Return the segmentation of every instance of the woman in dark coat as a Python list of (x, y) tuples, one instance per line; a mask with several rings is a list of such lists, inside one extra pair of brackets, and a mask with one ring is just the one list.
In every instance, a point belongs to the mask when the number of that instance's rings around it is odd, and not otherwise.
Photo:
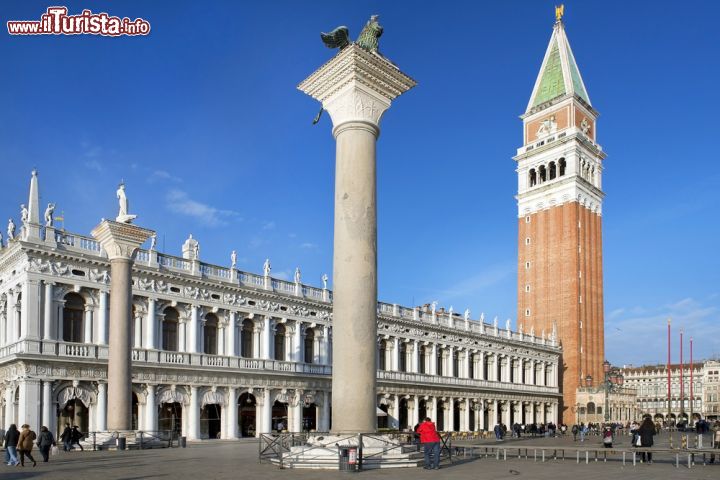
[[(641, 444), (641, 448), (647, 448), (652, 447), (654, 442), (653, 437), (656, 433), (655, 425), (650, 417), (646, 417), (643, 421), (640, 427), (636, 433), (640, 436)], [(646, 456), (648, 464), (652, 464), (652, 452), (648, 451), (642, 451), (641, 453), (643, 462), (646, 461)]]

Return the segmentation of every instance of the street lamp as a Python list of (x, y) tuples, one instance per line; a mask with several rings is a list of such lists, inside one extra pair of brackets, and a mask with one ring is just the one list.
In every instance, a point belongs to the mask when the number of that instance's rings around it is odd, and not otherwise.
[(605, 410), (604, 415), (605, 423), (609, 423), (610, 419), (609, 402), (609, 394), (615, 391), (619, 391), (624, 382), (624, 377), (617, 368), (612, 367), (609, 361), (606, 360), (603, 364), (604, 380), (603, 384), (605, 395)]

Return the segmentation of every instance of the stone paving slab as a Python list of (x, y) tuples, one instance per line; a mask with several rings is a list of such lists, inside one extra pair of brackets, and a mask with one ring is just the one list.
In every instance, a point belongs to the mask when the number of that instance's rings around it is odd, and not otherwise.
[[(576, 464), (574, 460), (538, 462), (522, 459), (510, 458), (506, 461), (484, 458), (469, 460), (458, 459), (455, 464), (443, 464), (439, 471), (427, 471), (420, 468), (377, 470), (354, 474), (332, 471), (281, 470), (271, 465), (257, 463), (258, 445), (254, 442), (217, 442), (192, 443), (185, 449), (180, 448), (117, 452), (78, 452), (62, 453), (51, 458), (49, 463), (39, 463), (37, 467), (27, 466), (23, 468), (0, 466), (0, 480), (29, 479), (55, 479), (66, 478), (81, 479), (134, 480), (157, 479), (177, 480), (188, 479), (212, 480), (239, 479), (327, 479), (346, 478), (415, 480), (419, 478), (478, 479), (525, 479), (553, 480), (562, 479), (605, 480), (611, 476), (632, 476), (633, 480), (674, 478), (691, 479), (720, 479), (720, 458), (718, 464), (676, 469), (673, 463), (659, 459), (651, 465), (643, 464), (622, 466), (620, 462), (595, 462)], [(556, 445), (560, 448), (568, 445), (567, 439), (534, 439), (531, 443), (547, 448)], [(510, 448), (517, 448), (523, 440), (502, 442)], [(38, 458), (40, 452), (34, 451)]]

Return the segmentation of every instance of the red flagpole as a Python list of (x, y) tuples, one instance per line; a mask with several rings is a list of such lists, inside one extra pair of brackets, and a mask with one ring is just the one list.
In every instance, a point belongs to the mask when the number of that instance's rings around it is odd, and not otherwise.
[(684, 394), (683, 361), (683, 331), (681, 328), (680, 335), (680, 414), (684, 413)]
[(667, 384), (667, 389), (668, 411), (668, 421), (671, 411), (671, 320), (672, 319), (668, 318), (667, 323), (667, 356), (668, 354), (667, 362), (667, 377), (668, 375)]
[(693, 339), (694, 338), (690, 337), (690, 363), (689, 367), (690, 373), (690, 384), (689, 388), (690, 390), (689, 394), (690, 400), (690, 416), (691, 416), (690, 420), (692, 423), (693, 407), (693, 399), (694, 401), (693, 392), (693, 367), (694, 369), (693, 362)]

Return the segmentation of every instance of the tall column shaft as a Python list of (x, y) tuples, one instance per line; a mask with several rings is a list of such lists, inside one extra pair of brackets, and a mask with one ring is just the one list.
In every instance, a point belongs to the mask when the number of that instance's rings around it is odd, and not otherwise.
[(107, 384), (103, 382), (99, 382), (98, 385), (97, 401), (96, 420), (96, 429), (99, 431), (107, 431)]
[(148, 431), (154, 431), (158, 430), (157, 417), (158, 411), (158, 407), (156, 403), (156, 389), (155, 385), (148, 384), (146, 387), (146, 404), (145, 415), (146, 413), (145, 429)]
[[(377, 366), (375, 362), (377, 291), (377, 231), (376, 208), (376, 167), (375, 160), (378, 129), (370, 124), (359, 122), (348, 122), (335, 129), (337, 144), (336, 157), (335, 213), (333, 272), (334, 296), (333, 306), (334, 350), (343, 354), (334, 357), (332, 385), (333, 401), (345, 407), (333, 410), (333, 430), (337, 432), (374, 432), (377, 427), (375, 398)], [(353, 411), (354, 415), (347, 415), (345, 411)]]
[[(238, 412), (237, 395), (237, 388), (233, 387), (228, 387), (228, 393), (227, 408), (226, 421), (225, 434), (227, 439), (234, 439), (238, 437), (238, 421), (237, 416)], [(234, 325), (234, 313), (232, 316), (232, 325)]]
[(198, 353), (199, 324), (198, 313), (198, 307), (194, 305), (190, 307), (191, 309), (190, 321), (187, 326), (186, 340), (187, 342), (187, 351), (190, 353)]
[(52, 381), (46, 381), (43, 381), (42, 392), (42, 426), (47, 426), (50, 431), (54, 431), (52, 428), (52, 424), (53, 418), (55, 411), (52, 399)]
[(190, 404), (188, 414), (188, 424), (187, 435), (188, 439), (195, 440), (199, 439), (200, 434), (199, 425), (200, 410), (198, 386), (191, 386)]
[(108, 406), (107, 425), (110, 430), (129, 430), (131, 426), (131, 407), (132, 403), (131, 380), (131, 320), (132, 316), (131, 283), (132, 260), (124, 258), (111, 259), (110, 324), (109, 322), (110, 337), (108, 363)]

